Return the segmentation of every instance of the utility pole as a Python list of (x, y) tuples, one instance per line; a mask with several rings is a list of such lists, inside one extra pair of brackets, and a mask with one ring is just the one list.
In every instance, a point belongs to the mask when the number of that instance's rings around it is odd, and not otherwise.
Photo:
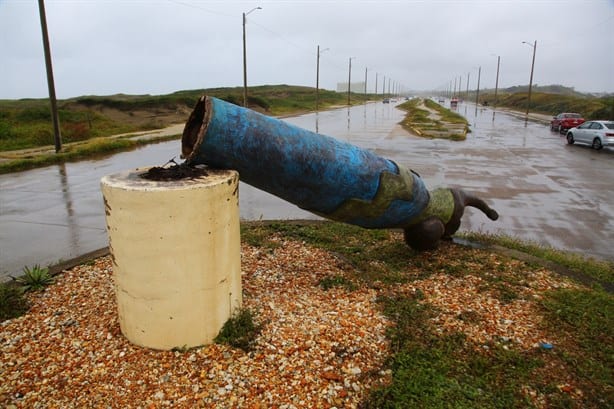
[(350, 57), (349, 60), (349, 66), (348, 83), (348, 87), (347, 102), (348, 107), (350, 105), (350, 101), (351, 83), (351, 66), (352, 58), (354, 58), (355, 57)]
[(321, 53), (322, 53), (328, 50), (328, 48), (324, 49), (325, 50), (320, 51), (320, 47), (318, 44), (317, 49), (317, 68), (316, 73), (317, 71), (316, 78), (316, 111), (318, 111), (319, 107), (319, 65), (320, 57)]
[(478, 76), (477, 86), (476, 97), (476, 111), (479, 101), (479, 92), (480, 82), (481, 70), (481, 66), (479, 67)]
[(55, 151), (57, 153), (61, 151), (62, 146), (58, 111), (52, 66), (50, 46), (46, 21), (46, 15), (44, 5), (44, 0), (38, 0), (40, 17), (45, 59), (48, 87), (54, 133)]
[(528, 45), (533, 47), (533, 52), (532, 63), (531, 67), (530, 80), (528, 94), (528, 99), (527, 103), (525, 119), (528, 119), (531, 97), (532, 86), (533, 78), (534, 68), (536, 49), (536, 41), (535, 39), (534, 44), (531, 44), (526, 42), (522, 42)]
[(242, 13), (243, 38), (243, 77), (244, 83), (243, 98), (243, 106), (247, 108), (247, 74), (246, 51), (246, 16), (252, 12), (256, 10), (262, 9), (261, 7), (257, 7), (252, 9), (246, 13)]
[(385, 96), (385, 89), (386, 77), (384, 76), (383, 75), (382, 91), (382, 95)]
[(497, 64), (496, 81), (495, 91), (494, 102), (494, 107), (496, 110), (497, 104), (497, 98), (498, 88), (499, 76), (500, 60), (500, 56), (498, 56)]
[(375, 94), (377, 97), (378, 83), (378, 74), (376, 71), (375, 84)]
[(467, 79), (467, 84), (466, 97), (468, 100), (469, 92), (469, 86), (470, 72), (468, 72)]
[(364, 93), (366, 98), (367, 90), (367, 77), (368, 79), (367, 75), (368, 69), (369, 68), (365, 67), (365, 80)]

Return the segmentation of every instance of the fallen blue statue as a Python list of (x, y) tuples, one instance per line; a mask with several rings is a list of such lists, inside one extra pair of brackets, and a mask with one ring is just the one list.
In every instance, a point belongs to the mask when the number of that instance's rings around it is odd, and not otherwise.
[(321, 135), (212, 97), (202, 96), (186, 123), (182, 138), (182, 155), (188, 165), (204, 164), (213, 168), (237, 170), (242, 181), (286, 200), (302, 208), (325, 218), (369, 228), (402, 228), (407, 245), (417, 250), (435, 249), (441, 239), (448, 239), (458, 230), (465, 207), (472, 206), (481, 210), (492, 220), (496, 220), (499, 215), (482, 200), (459, 189), (439, 188), (429, 192), (420, 177), (414, 172), (372, 152), (328, 136)]

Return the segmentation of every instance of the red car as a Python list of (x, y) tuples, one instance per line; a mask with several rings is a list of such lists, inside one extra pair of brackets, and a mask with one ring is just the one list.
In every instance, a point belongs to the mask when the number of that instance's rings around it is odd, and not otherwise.
[(550, 127), (551, 131), (558, 131), (560, 134), (569, 129), (577, 126), (585, 122), (582, 116), (578, 113), (560, 113), (551, 120)]

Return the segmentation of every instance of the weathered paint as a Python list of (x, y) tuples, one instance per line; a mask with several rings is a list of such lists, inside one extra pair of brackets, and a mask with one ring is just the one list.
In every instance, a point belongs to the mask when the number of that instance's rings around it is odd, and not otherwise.
[(190, 165), (205, 164), (213, 168), (236, 169), (244, 182), (282, 198), (302, 208), (327, 218), (369, 228), (404, 228), (405, 242), (415, 249), (435, 249), (440, 239), (449, 237), (458, 230), (465, 206), (477, 207), (494, 221), (499, 215), (482, 200), (459, 189), (439, 188), (429, 193), (420, 177), (414, 172), (372, 152), (334, 138), (309, 131), (212, 97), (201, 97), (186, 124), (182, 140), (182, 155)]
[(211, 97), (207, 97), (200, 100), (186, 125), (182, 142), (182, 152), (189, 164), (204, 164), (214, 167), (238, 170), (242, 181), (280, 197), (304, 209), (328, 218), (370, 228), (404, 227), (421, 214), (429, 202), (429, 194), (421, 178), (390, 160), (380, 157), (372, 152), (333, 138), (296, 127), (285, 122)]

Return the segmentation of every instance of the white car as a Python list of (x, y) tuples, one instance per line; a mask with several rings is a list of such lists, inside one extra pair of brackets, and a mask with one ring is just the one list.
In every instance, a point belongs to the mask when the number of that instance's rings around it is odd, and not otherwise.
[(606, 146), (614, 146), (614, 121), (609, 121), (599, 120), (597, 121), (588, 121), (576, 127), (569, 129), (566, 134), (567, 144), (573, 144), (579, 142), (590, 144), (594, 149), (599, 150)]

